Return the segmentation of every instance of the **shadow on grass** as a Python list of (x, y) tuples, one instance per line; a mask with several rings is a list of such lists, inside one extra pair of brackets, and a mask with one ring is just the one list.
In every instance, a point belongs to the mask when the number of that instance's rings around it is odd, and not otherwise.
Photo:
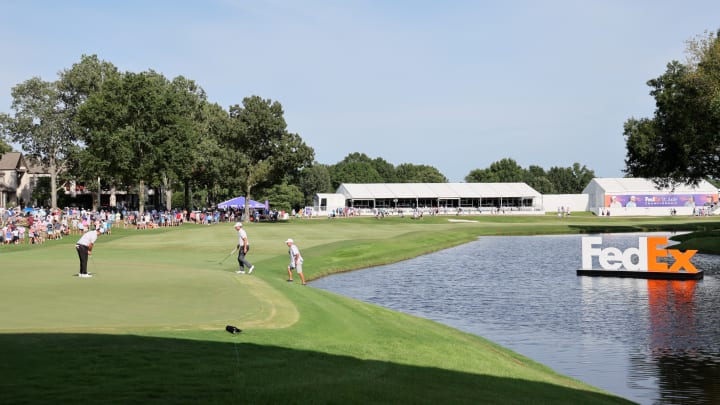
[(218, 342), (121, 335), (73, 334), (0, 334), (0, 403), (284, 403), (392, 403), (396, 404), (479, 403), (566, 403), (570, 404), (615, 403), (630, 403), (621, 399), (605, 395), (542, 383), (377, 361), (360, 360), (350, 357), (271, 346), (243, 343), (243, 335), (219, 337), (230, 342)]

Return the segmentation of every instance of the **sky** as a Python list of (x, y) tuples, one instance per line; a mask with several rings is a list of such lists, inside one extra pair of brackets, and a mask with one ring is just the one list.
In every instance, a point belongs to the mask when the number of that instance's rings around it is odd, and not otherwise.
[(578, 161), (600, 177), (622, 177), (626, 150), (622, 124), (629, 118), (652, 117), (655, 105), (646, 82), (663, 74), (669, 61), (686, 61), (686, 41), (720, 29), (720, 1), (612, 0), (396, 1), (368, 0), (242, 0), (166, 1), (0, 0), (0, 112), (11, 113), (11, 88), (35, 76), (51, 82), (85, 55), (93, 54), (127, 72), (154, 70), (171, 79), (179, 75), (193, 80), (205, 90), (209, 100), (225, 108), (242, 102), (243, 98), (254, 95), (282, 103), (289, 132), (297, 133), (314, 150), (317, 163), (335, 164), (354, 151), (398, 165), (404, 163), (434, 166), (452, 182), (462, 182), (473, 169), (483, 169), (504, 158), (514, 159), (520, 166), (567, 167)]

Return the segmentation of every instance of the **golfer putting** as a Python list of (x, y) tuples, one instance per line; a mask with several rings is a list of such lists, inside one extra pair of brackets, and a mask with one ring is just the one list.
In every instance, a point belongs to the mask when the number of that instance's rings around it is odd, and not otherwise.
[(238, 251), (238, 261), (240, 269), (235, 273), (240, 274), (245, 274), (244, 266), (248, 266), (248, 274), (253, 273), (254, 267), (251, 263), (247, 261), (245, 257), (249, 250), (249, 243), (247, 234), (243, 228), (243, 224), (241, 222), (237, 222), (234, 226), (235, 229), (238, 233), (238, 243), (236, 247)]
[(289, 282), (293, 282), (293, 275), (292, 270), (295, 269), (297, 273), (300, 277), (303, 285), (307, 285), (303, 274), (302, 267), (303, 259), (301, 255), (298, 247), (294, 243), (293, 239), (287, 239), (285, 242), (289, 248), (290, 263), (287, 269), (289, 277), (287, 281)]
[(80, 261), (80, 271), (77, 277), (86, 278), (92, 277), (92, 274), (87, 272), (87, 267), (88, 259), (92, 254), (93, 247), (99, 235), (103, 233), (104, 228), (98, 228), (95, 230), (91, 230), (82, 235), (82, 236), (75, 245)]

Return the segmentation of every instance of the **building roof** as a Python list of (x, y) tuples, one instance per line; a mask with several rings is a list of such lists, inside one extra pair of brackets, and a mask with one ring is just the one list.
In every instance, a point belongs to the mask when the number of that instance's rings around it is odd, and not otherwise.
[(524, 183), (370, 183), (366, 184), (348, 183), (342, 183), (336, 193), (343, 194), (349, 199), (383, 199), (406, 198), (429, 198), (448, 199), (471, 198), (514, 198), (521, 197), (530, 198), (541, 197), (540, 193)]
[(27, 169), (22, 153), (18, 152), (8, 152), (0, 155), (0, 170), (23, 170), (23, 171)]
[(678, 184), (673, 188), (669, 187), (659, 188), (650, 179), (642, 178), (594, 178), (583, 191), (583, 193), (588, 193), (591, 187), (598, 186), (603, 189), (606, 194), (648, 194), (659, 193), (664, 194), (672, 192), (675, 193), (717, 193), (718, 189), (708, 182), (704, 180), (700, 181), (697, 186), (682, 184)]
[(48, 170), (36, 159), (26, 157), (20, 152), (8, 152), (0, 156), (0, 171), (15, 171), (26, 172), (30, 174), (42, 175), (43, 174), (48, 174)]

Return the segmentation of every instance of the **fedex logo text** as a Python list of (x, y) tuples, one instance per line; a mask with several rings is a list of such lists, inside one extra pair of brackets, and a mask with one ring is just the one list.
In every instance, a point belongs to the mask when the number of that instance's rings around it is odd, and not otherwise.
[[(617, 270), (621, 268), (628, 270), (639, 270), (673, 272), (683, 269), (690, 273), (696, 273), (697, 269), (690, 260), (698, 250), (688, 250), (684, 252), (674, 249), (665, 249), (661, 247), (667, 245), (667, 237), (639, 237), (638, 247), (629, 248), (624, 251), (614, 247), (610, 247), (603, 249), (596, 247), (602, 244), (602, 237), (582, 237), (582, 269), (592, 269), (592, 257), (597, 257), (601, 267), (606, 270)], [(657, 261), (662, 257), (666, 257), (670, 255), (675, 259), (669, 267), (667, 262)], [(637, 258), (635, 262), (632, 257)]]

